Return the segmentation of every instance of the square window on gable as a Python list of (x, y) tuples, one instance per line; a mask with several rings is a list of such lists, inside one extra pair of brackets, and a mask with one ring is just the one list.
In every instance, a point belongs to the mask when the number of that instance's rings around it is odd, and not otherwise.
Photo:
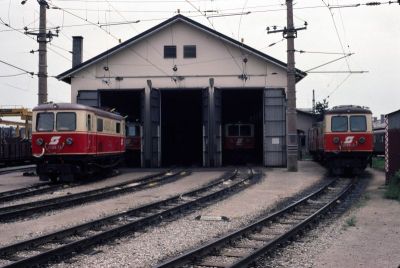
[(196, 58), (196, 45), (185, 45), (184, 48), (184, 58)]
[(175, 58), (177, 57), (176, 50), (176, 46), (166, 46), (168, 45), (164, 46), (164, 58)]

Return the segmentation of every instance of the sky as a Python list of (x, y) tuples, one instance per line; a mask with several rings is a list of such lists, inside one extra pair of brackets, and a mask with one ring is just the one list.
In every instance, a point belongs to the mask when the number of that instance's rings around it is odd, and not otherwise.
[[(297, 84), (297, 108), (312, 108), (312, 93), (314, 89), (316, 101), (328, 100), (330, 106), (351, 104), (370, 107), (374, 115), (386, 114), (400, 109), (400, 4), (383, 1), (381, 5), (365, 5), (372, 1), (361, 0), (294, 0), (294, 21), (296, 27), (303, 27), (307, 21), (307, 29), (298, 31), (298, 37), (295, 41), (295, 49), (304, 53), (296, 52), (296, 67), (304, 72), (322, 64)], [(83, 59), (87, 60), (118, 44), (119, 40), (126, 40), (177, 14), (178, 10), (182, 14), (237, 40), (243, 39), (244, 43), (286, 63), (286, 42), (280, 33), (268, 34), (266, 27), (276, 26), (280, 29), (286, 25), (286, 8), (284, 0), (113, 0), (48, 0), (47, 26), (52, 32), (57, 25), (60, 31), (58, 37), (54, 37), (48, 46), (48, 100), (56, 102), (70, 102), (70, 85), (57, 80), (55, 76), (71, 68), (71, 58), (72, 36), (83, 36)], [(37, 31), (39, 23), (39, 5), (37, 0), (29, 0), (22, 6), (20, 0), (0, 0), (0, 106), (21, 106), (32, 108), (37, 104), (38, 81), (36, 75), (32, 76), (4, 63), (9, 63), (26, 71), (38, 73), (38, 45), (34, 36), (24, 35), (24, 26), (30, 31)], [(355, 54), (342, 58), (351, 53)]]

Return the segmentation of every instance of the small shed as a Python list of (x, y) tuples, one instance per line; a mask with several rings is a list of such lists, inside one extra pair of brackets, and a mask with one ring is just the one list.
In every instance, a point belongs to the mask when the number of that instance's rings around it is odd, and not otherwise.
[(400, 110), (398, 110), (393, 112), (386, 115), (387, 124), (386, 131), (385, 157), (386, 161), (385, 172), (386, 170), (386, 182), (388, 182), (393, 175), (400, 170)]
[(317, 120), (316, 121), (317, 118), (313, 112), (309, 109), (299, 109), (301, 108), (297, 109), (297, 125), (298, 141), (299, 159), (301, 159), (306, 155), (308, 154), (308, 132), (309, 130)]

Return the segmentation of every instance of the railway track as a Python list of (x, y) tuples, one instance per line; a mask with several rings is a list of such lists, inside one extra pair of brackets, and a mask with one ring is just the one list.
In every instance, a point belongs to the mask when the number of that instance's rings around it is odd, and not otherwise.
[(21, 188), (14, 190), (2, 192), (0, 192), (0, 203), (17, 200), (23, 198), (40, 194), (54, 191), (67, 187), (71, 187), (74, 185), (60, 184), (55, 185), (51, 183), (39, 183), (32, 186)]
[(0, 175), (5, 174), (6, 174), (19, 171), (27, 171), (34, 170), (36, 167), (36, 165), (25, 165), (23, 166), (16, 166), (0, 168)]
[(7, 267), (26, 267), (46, 264), (50, 261), (58, 261), (88, 249), (94, 245), (108, 241), (127, 233), (142, 230), (150, 225), (162, 222), (164, 219), (176, 218), (185, 214), (200, 206), (208, 205), (217, 200), (224, 198), (253, 184), (261, 177), (261, 173), (245, 172), (231, 171), (210, 183), (197, 189), (159, 201), (135, 208), (128, 211), (56, 232), (43, 236), (1, 248), (0, 249), (0, 265)]
[(255, 263), (258, 258), (271, 251), (278, 246), (283, 244), (295, 236), (302, 231), (337, 204), (338, 200), (344, 198), (351, 190), (354, 186), (354, 182), (347, 180), (340, 180), (330, 182), (315, 192), (287, 207), (241, 229), (185, 253), (180, 256), (170, 259), (155, 267), (159, 268), (174, 267), (246, 267)]
[(0, 207), (0, 221), (10, 221), (24, 217), (30, 217), (38, 213), (61, 209), (88, 202), (97, 201), (115, 196), (161, 185), (173, 181), (190, 174), (190, 172), (182, 170), (166, 172), (154, 174), (137, 179), (98, 189), (63, 196), (54, 198), (31, 202), (9, 206)]

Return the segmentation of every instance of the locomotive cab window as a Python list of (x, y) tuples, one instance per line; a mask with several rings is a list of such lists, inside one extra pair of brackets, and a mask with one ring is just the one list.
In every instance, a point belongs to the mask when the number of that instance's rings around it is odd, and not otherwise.
[(352, 132), (363, 132), (367, 130), (367, 128), (366, 117), (361, 115), (357, 116), (350, 116), (350, 128)]
[(332, 132), (344, 132), (348, 131), (348, 117), (346, 116), (333, 116), (331, 120), (331, 128)]
[(252, 129), (250, 125), (240, 125), (240, 136), (249, 137), (253, 136), (252, 135)]
[(127, 136), (135, 137), (139, 137), (140, 135), (140, 126), (138, 125), (129, 125), (127, 128)]
[(42, 132), (53, 131), (54, 125), (54, 114), (52, 113), (39, 113), (37, 114), (36, 129), (37, 131)]
[(228, 125), (227, 128), (227, 135), (228, 137), (232, 137), (239, 136), (239, 126), (237, 125)]
[(71, 112), (61, 112), (57, 113), (56, 127), (57, 131), (72, 131), (76, 130), (76, 114)]

